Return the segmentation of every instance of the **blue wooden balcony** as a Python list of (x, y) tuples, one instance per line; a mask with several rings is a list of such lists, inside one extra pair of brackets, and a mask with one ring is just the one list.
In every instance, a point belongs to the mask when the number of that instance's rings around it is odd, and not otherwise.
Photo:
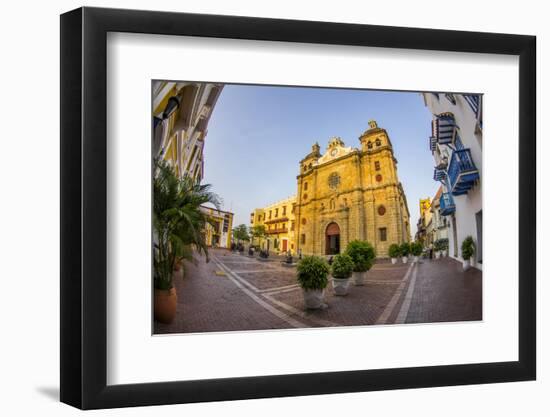
[(432, 128), (433, 134), (438, 144), (448, 144), (453, 143), (456, 135), (457, 126), (453, 115), (447, 113), (436, 116), (436, 117), (432, 122)]
[(441, 197), (440, 198), (440, 211), (441, 215), (445, 216), (453, 214), (456, 210), (454, 200), (451, 194), (449, 193), (442, 193)]
[(442, 168), (435, 167), (434, 169), (434, 173), (433, 178), (435, 181), (444, 181), (447, 175), (446, 169)]
[(469, 149), (461, 149), (453, 151), (447, 172), (448, 179), (451, 193), (454, 196), (465, 194), (475, 185), (475, 183), (479, 178), (479, 173), (472, 159), (471, 154)]

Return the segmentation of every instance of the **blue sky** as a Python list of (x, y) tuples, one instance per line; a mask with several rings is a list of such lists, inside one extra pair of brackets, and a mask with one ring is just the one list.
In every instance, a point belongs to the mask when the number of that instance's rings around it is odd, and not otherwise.
[(368, 128), (368, 120), (375, 119), (379, 126), (386, 129), (391, 139), (398, 164), (398, 174), (406, 194), (411, 215), (411, 234), (415, 234), (419, 199), (434, 195), (439, 185), (432, 179), (434, 162), (428, 147), (428, 138), (431, 132), (431, 114), (425, 106), (420, 93), (361, 90), (237, 85), (226, 85), (219, 98), (210, 121), (204, 151), (205, 161), (203, 182), (212, 184), (214, 189), (223, 199), (223, 208), (235, 212), (234, 224), (249, 224), (249, 214), (255, 207), (262, 207), (296, 193), (296, 177), (299, 172), (299, 162), (311, 149), (312, 144), (318, 141), (323, 154), (330, 137), (340, 136), (347, 146), (359, 147), (358, 136)]

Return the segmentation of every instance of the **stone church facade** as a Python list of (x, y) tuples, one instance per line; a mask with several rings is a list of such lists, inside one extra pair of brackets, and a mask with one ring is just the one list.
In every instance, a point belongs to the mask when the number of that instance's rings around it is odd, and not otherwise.
[(344, 251), (348, 242), (355, 239), (366, 240), (374, 245), (378, 257), (387, 257), (388, 245), (410, 241), (410, 217), (405, 194), (397, 173), (397, 162), (394, 156), (391, 142), (386, 130), (378, 127), (375, 121), (370, 121), (368, 130), (359, 137), (360, 148), (346, 147), (343, 141), (337, 137), (331, 139), (323, 155), (318, 144), (313, 145), (312, 150), (300, 163), (300, 173), (297, 178), (296, 216), (296, 249), (304, 254), (329, 255)]
[[(293, 253), (312, 254), (324, 256), (343, 252), (349, 242), (356, 239), (369, 241), (374, 246), (378, 257), (387, 257), (388, 248), (393, 242), (398, 244), (410, 241), (410, 217), (405, 194), (397, 173), (397, 162), (394, 156), (391, 142), (386, 130), (378, 127), (375, 121), (370, 121), (368, 130), (359, 137), (360, 148), (347, 147), (339, 137), (331, 138), (323, 155), (319, 144), (314, 144), (310, 153), (300, 161), (300, 172), (297, 178), (297, 195), (288, 202), (290, 219), (286, 219), (285, 225), (291, 235), (282, 237), (290, 239), (287, 247)], [(263, 209), (256, 209), (251, 215), (251, 225), (265, 224), (266, 232), (270, 233), (271, 206)], [(273, 219), (277, 220), (278, 216), (275, 210)], [(267, 245), (272, 248), (279, 245)]]

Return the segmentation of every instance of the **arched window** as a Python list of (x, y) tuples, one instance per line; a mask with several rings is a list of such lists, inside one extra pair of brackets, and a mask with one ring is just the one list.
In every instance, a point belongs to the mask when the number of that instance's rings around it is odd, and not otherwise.
[(335, 201), (336, 200), (332, 199), (330, 201), (330, 208), (331, 210), (335, 209)]
[(377, 147), (381, 146), (381, 140), (380, 139), (376, 139), (376, 145)]
[(304, 191), (307, 191), (308, 187), (308, 183), (306, 181), (303, 186)]
[(372, 149), (373, 147), (372, 143), (370, 140), (367, 144), (368, 149)]

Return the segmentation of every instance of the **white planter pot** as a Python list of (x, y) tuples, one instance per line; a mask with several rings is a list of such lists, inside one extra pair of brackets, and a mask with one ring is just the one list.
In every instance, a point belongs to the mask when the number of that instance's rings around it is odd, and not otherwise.
[(438, 259), (440, 258), (441, 253), (438, 251), (436, 251), (435, 254), (435, 258)]
[(418, 256), (414, 256), (413, 258), (413, 262), (417, 263), (419, 259), (419, 257)]
[(463, 271), (465, 271), (469, 269), (470, 267), (470, 261), (469, 259), (467, 260), (463, 260)]
[(404, 256), (402, 258), (402, 262), (403, 264), (407, 263), (408, 259), (408, 257)]
[(335, 295), (342, 296), (347, 295), (348, 291), (350, 278), (338, 279), (340, 278), (332, 278), (332, 283)]
[(303, 289), (304, 302), (306, 309), (316, 309), (325, 308), (326, 306), (323, 301), (324, 295), (324, 290), (309, 290)]
[(364, 281), (366, 278), (367, 271), (363, 272), (354, 272), (353, 271), (352, 276), (354, 283), (355, 286), (360, 286), (364, 285)]
[(447, 257), (448, 255), (447, 250), (443, 250), (445, 251), (442, 251), (442, 255), (443, 257)]
[(397, 260), (397, 258), (391, 258), (391, 262), (392, 264), (396, 264)]

